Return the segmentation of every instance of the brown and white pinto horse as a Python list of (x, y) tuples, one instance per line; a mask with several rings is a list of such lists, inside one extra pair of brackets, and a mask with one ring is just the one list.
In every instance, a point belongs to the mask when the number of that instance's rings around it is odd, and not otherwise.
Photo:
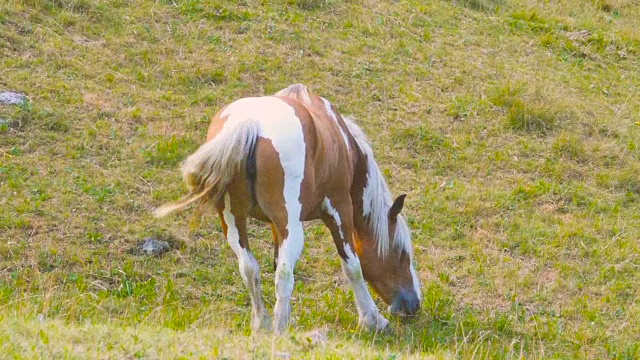
[(253, 329), (270, 328), (271, 321), (263, 302), (258, 263), (249, 250), (246, 221), (249, 216), (271, 223), (276, 249), (276, 268), (275, 275), (276, 297), (274, 331), (279, 334), (289, 327), (290, 303), (294, 282), (294, 267), (302, 251), (304, 242), (303, 221), (320, 218), (330, 230), (342, 262), (342, 268), (355, 294), (360, 326), (376, 330), (384, 329), (389, 322), (379, 313), (365, 283), (365, 279), (390, 307), (392, 313), (412, 315), (419, 311), (421, 294), (419, 281), (413, 268), (410, 232), (405, 220), (400, 214), (405, 196), (400, 196), (393, 202), (387, 185), (374, 159), (371, 147), (362, 131), (350, 120), (342, 117), (327, 100), (312, 93), (299, 83), (282, 90), (273, 96), (240, 99), (228, 105), (213, 117), (205, 143), (183, 163), (183, 177), (190, 190), (188, 195), (176, 203), (164, 205), (155, 211), (158, 218), (184, 208), (194, 202), (211, 202), (217, 209), (226, 238), (239, 260), (239, 269), (252, 301)]

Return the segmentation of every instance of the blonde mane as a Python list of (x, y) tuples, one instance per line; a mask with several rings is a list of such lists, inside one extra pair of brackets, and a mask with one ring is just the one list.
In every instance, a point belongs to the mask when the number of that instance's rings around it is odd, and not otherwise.
[(367, 217), (370, 226), (378, 245), (378, 255), (384, 259), (388, 254), (391, 246), (404, 251), (408, 254), (411, 254), (411, 241), (410, 230), (403, 215), (398, 215), (393, 244), (392, 245), (389, 236), (388, 212), (393, 202), (392, 197), (386, 182), (377, 164), (373, 155), (373, 151), (364, 132), (358, 127), (352, 119), (344, 117), (345, 122), (351, 134), (354, 138), (367, 159), (367, 184), (363, 193), (363, 216)]

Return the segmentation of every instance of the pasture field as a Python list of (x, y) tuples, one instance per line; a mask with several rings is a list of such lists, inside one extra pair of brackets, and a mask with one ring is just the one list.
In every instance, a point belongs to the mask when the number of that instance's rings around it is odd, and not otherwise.
[[(344, 358), (639, 359), (640, 351), (640, 4), (637, 0), (463, 0), (445, 1), (237, 0), (8, 0), (0, 2), (0, 89), (25, 93), (31, 101), (18, 106), (0, 105), (0, 271), (0, 358), (30, 359), (45, 358), (195, 358)], [(190, 211), (160, 220), (152, 218), (152, 208), (185, 194), (179, 171), (180, 162), (203, 141), (209, 118), (223, 105), (239, 97), (270, 94), (298, 81), (333, 102), (343, 114), (352, 115), (368, 134), (393, 194), (408, 193), (405, 211), (413, 231), (414, 251), (424, 296), (421, 315), (410, 321), (391, 318), (393, 334), (358, 332), (356, 309), (328, 231), (316, 221), (306, 227), (306, 247), (297, 266), (290, 335), (280, 338), (250, 335), (250, 301), (238, 272), (236, 258), (223, 239), (219, 222), (210, 214), (195, 219)], [(267, 306), (275, 304), (270, 229), (255, 223), (251, 228), (252, 247), (260, 263)], [(162, 257), (143, 256), (133, 250), (149, 235), (169, 240), (173, 249)]]

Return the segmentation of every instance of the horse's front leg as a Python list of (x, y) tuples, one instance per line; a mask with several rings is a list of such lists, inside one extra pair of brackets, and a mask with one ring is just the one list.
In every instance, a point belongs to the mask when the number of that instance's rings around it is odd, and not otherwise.
[(249, 292), (252, 304), (252, 330), (257, 331), (261, 329), (270, 329), (271, 325), (271, 320), (264, 305), (261, 286), (259, 265), (249, 249), (246, 225), (246, 215), (239, 211), (234, 211), (232, 208), (229, 194), (227, 193), (224, 200), (224, 208), (218, 208), (222, 222), (224, 232), (229, 244), (238, 258), (240, 274)]
[(324, 214), (322, 219), (325, 224), (330, 230), (339, 254), (341, 258), (342, 268), (354, 292), (356, 304), (359, 316), (359, 327), (376, 331), (384, 330), (388, 324), (388, 320), (380, 314), (376, 305), (366, 285), (358, 257), (354, 249), (353, 241), (352, 207), (347, 195), (336, 199), (336, 208), (329, 198), (326, 198), (324, 202)]
[(287, 224), (274, 224), (282, 231), (286, 230), (287, 235), (279, 246), (275, 276), (276, 298), (276, 303), (274, 313), (274, 330), (276, 334), (281, 334), (288, 330), (289, 325), (291, 308), (291, 297), (294, 286), (294, 271), (295, 265), (302, 252), (304, 241), (303, 225), (301, 221), (292, 221), (291, 218)]

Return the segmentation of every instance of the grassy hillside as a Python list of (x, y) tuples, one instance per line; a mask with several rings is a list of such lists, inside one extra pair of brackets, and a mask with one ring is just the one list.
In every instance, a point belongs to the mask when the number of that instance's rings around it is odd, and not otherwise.
[[(0, 188), (0, 357), (19, 358), (207, 358), (318, 358), (407, 357), (640, 359), (640, 24), (640, 3), (636, 0), (564, 0), (346, 1), (86, 0), (11, 0), (0, 3), (0, 89), (26, 93), (28, 104), (0, 107)], [(424, 294), (422, 315), (406, 323), (392, 318), (394, 335), (360, 333), (356, 330), (357, 314), (327, 229), (317, 223), (308, 224), (305, 250), (298, 266), (290, 337), (249, 337), (250, 301), (238, 273), (236, 259), (222, 237), (218, 220), (206, 215), (198, 228), (189, 213), (162, 220), (152, 218), (151, 209), (184, 193), (178, 164), (203, 141), (210, 116), (221, 106), (239, 97), (269, 94), (298, 81), (334, 102), (342, 113), (355, 116), (368, 135), (394, 194), (408, 193), (406, 212), (413, 230), (416, 259)], [(274, 297), (270, 231), (257, 224), (251, 228), (252, 246), (261, 265), (267, 305), (273, 307)], [(140, 240), (152, 235), (170, 239), (174, 250), (161, 257), (144, 257), (132, 251)], [(311, 342), (310, 331), (325, 333), (327, 339)]]

